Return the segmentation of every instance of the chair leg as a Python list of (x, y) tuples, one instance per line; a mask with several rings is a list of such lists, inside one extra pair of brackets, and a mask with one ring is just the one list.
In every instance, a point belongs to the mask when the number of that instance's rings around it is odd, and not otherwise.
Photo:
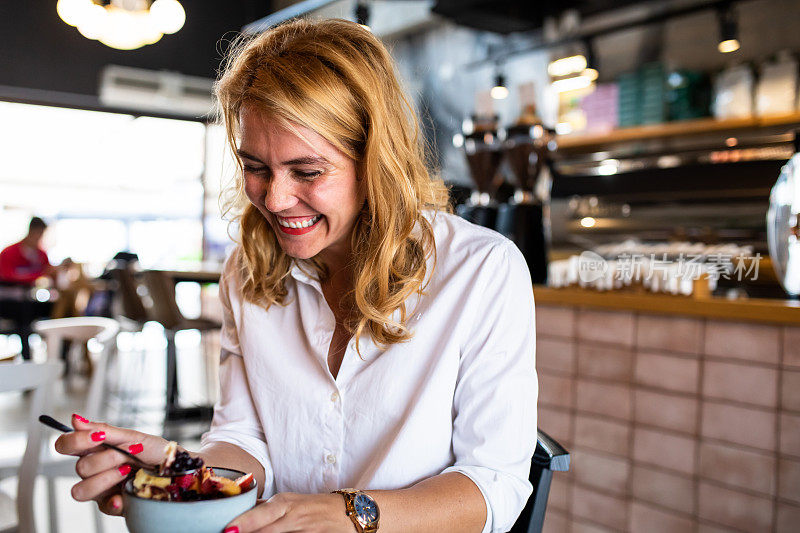
[(58, 513), (56, 497), (55, 478), (47, 477), (46, 480), (47, 497), (48, 501), (49, 519), (49, 533), (59, 533)]
[(166, 404), (167, 418), (171, 412), (177, 407), (178, 394), (177, 371), (177, 350), (175, 340), (175, 332), (171, 330), (165, 330), (165, 335), (167, 339), (166, 372)]

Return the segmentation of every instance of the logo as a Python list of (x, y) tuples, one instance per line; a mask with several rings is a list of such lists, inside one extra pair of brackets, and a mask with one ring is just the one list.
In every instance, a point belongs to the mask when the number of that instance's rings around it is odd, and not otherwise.
[(607, 261), (603, 257), (592, 251), (585, 251), (578, 257), (578, 275), (580, 280), (585, 283), (590, 283), (598, 280), (604, 277), (609, 268)]

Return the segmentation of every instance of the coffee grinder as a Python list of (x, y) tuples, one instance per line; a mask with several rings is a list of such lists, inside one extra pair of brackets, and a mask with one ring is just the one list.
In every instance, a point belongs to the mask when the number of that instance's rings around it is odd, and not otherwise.
[(530, 103), (524, 109), (517, 123), (510, 127), (503, 145), (503, 149), (513, 176), (516, 189), (512, 198), (507, 202), (499, 205), (495, 229), (514, 242), (522, 252), (527, 262), (534, 283), (542, 284), (546, 283), (547, 273), (547, 254), (544, 198), (534, 192), (542, 187), (540, 181), (548, 179), (547, 152), (548, 133), (543, 127), (535, 112), (535, 107)]
[(475, 187), (469, 199), (464, 204), (457, 207), (458, 215), (478, 225), (494, 229), (497, 219), (498, 203), (495, 196), (504, 180), (499, 171), (503, 156), (502, 143), (498, 138), (498, 132), (497, 128), (498, 116), (475, 116), (465, 122), (462, 130), (464, 134), (464, 148), (471, 177)]

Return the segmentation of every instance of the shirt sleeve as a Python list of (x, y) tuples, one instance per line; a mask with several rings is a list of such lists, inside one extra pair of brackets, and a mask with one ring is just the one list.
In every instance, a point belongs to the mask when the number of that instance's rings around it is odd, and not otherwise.
[(274, 477), (265, 436), (252, 397), (237, 332), (234, 315), (231, 304), (230, 290), (234, 290), (235, 284), (231, 282), (231, 258), (223, 270), (220, 282), (219, 293), (223, 309), (223, 323), (221, 333), (221, 351), (219, 372), (220, 382), (220, 397), (215, 406), (210, 430), (201, 437), (201, 446), (205, 447), (214, 442), (227, 442), (237, 446), (260, 462), (265, 470), (265, 484), (263, 497), (268, 499), (274, 492)]
[[(482, 290), (482, 296), (476, 299), (477, 308), (475, 322), (463, 349), (454, 400), (453, 445), (455, 463), (443, 472), (455, 471), (467, 476), (478, 486), (486, 502), (487, 518), (483, 532), (506, 532), (512, 527), (532, 492), (529, 476), (532, 456), (536, 447), (537, 431), (536, 407), (538, 388), (535, 366), (535, 327), (532, 282), (524, 257), (511, 242), (507, 241), (504, 248), (494, 249), (485, 263), (474, 290)], [(491, 262), (492, 254), (499, 258)]]

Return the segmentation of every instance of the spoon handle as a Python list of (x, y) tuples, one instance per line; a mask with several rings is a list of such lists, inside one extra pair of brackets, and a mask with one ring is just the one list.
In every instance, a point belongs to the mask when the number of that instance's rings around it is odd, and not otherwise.
[[(40, 415), (38, 419), (43, 424), (60, 431), (66, 433), (74, 431), (72, 428), (62, 423), (47, 415)], [(146, 464), (134, 455), (127, 451), (110, 444), (101, 441), (100, 445), (106, 448), (114, 450), (134, 460), (138, 464), (149, 470), (154, 470), (153, 465)]]

